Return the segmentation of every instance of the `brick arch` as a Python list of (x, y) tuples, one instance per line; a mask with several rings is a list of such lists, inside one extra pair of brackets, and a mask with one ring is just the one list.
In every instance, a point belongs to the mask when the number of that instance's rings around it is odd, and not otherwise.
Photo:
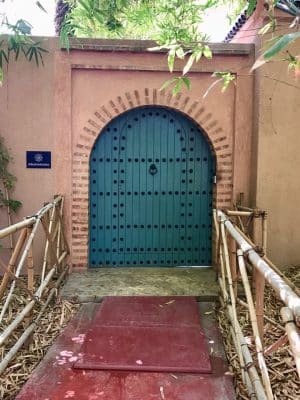
[(73, 266), (80, 268), (86, 268), (88, 261), (88, 207), (89, 185), (89, 158), (93, 145), (99, 134), (108, 123), (121, 114), (137, 107), (157, 105), (178, 111), (193, 121), (204, 132), (208, 139), (215, 157), (217, 172), (217, 181), (214, 192), (214, 207), (225, 208), (230, 207), (232, 203), (233, 173), (232, 168), (232, 143), (218, 122), (200, 101), (192, 101), (189, 96), (180, 93), (173, 97), (171, 92), (146, 88), (142, 91), (127, 92), (99, 107), (87, 121), (77, 142), (74, 146), (72, 165), (72, 244)]

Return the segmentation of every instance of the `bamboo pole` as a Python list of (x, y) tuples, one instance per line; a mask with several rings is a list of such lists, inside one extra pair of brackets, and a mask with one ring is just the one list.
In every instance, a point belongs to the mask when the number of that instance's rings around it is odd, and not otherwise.
[[(27, 257), (27, 274), (28, 280), (27, 284), (28, 286), (28, 290), (31, 292), (33, 292), (34, 288), (34, 270), (33, 257), (33, 253), (32, 242), (31, 245), (28, 250)], [(32, 231), (32, 227), (27, 227), (27, 240), (29, 240)]]
[[(49, 231), (43, 219), (41, 219), (41, 221), (47, 240), (46, 246), (48, 244), (52, 256), (54, 261), (54, 262), (50, 264), (56, 263), (55, 264), (59, 267), (59, 263), (55, 250), (51, 235), (51, 233), (53, 226), (52, 224), (51, 227), (51, 232), (50, 230), (50, 225), (49, 226)], [(51, 224), (52, 221), (50, 221), (50, 223)]]
[(36, 217), (32, 217), (28, 218), (15, 224), (0, 230), (0, 239), (1, 239), (18, 231), (19, 230), (32, 225), (35, 223), (36, 219)]
[[(247, 369), (252, 384), (256, 394), (258, 400), (267, 400), (266, 394), (262, 384), (259, 376), (255, 367), (255, 365), (244, 336), (243, 335), (241, 328), (238, 323), (236, 327), (238, 333), (237, 337), (240, 342), (241, 347), (246, 369)], [(233, 325), (234, 321), (234, 313), (232, 305), (228, 304), (227, 307), (227, 313), (232, 325)]]
[(0, 257), (0, 268), (6, 272), (4, 273), (7, 273), (11, 280), (16, 280), (18, 284), (18, 286), (25, 290), (25, 292), (30, 296), (28, 297), (33, 298), (32, 292), (29, 291), (27, 285), (18, 277), (16, 277), (14, 273), (10, 271), (3, 261), (2, 261)]
[(247, 211), (231, 210), (226, 210), (226, 214), (229, 216), (241, 216), (239, 217), (248, 216), (252, 216), (253, 212), (251, 211)]
[(237, 252), (235, 240), (231, 237), (229, 237), (229, 241), (230, 261), (231, 273), (232, 275), (233, 287), (235, 298), (237, 298), (237, 294), (238, 290), (237, 288), (238, 278), (238, 274), (236, 252)]
[(268, 372), (263, 354), (263, 349), (257, 318), (256, 312), (249, 283), (246, 270), (243, 253), (239, 248), (237, 252), (238, 256), (238, 263), (245, 292), (247, 301), (249, 308), (250, 317), (252, 328), (254, 335), (256, 347), (257, 357), (263, 381), (266, 391), (268, 399), (273, 399), (273, 396)]
[[(48, 273), (44, 280), (34, 294), (35, 298), (35, 299), (31, 300), (18, 315), (5, 330), (1, 333), (0, 338), (0, 345), (4, 345), (3, 344), (11, 334), (19, 325), (24, 319), (32, 309), (37, 301), (39, 300), (42, 295), (43, 292), (48, 285), (56, 270), (55, 265)], [(65, 251), (60, 258), (60, 262), (61, 261), (66, 257), (67, 253)]]
[[(263, 345), (264, 342), (264, 306), (265, 284), (265, 279), (258, 269), (253, 268), (253, 280), (252, 282), (254, 286), (255, 290), (255, 306), (258, 327), (260, 338)], [(259, 240), (261, 237), (261, 213), (256, 209), (253, 215), (253, 241), (256, 245), (261, 246), (261, 240)]]
[(259, 270), (262, 275), (271, 286), (274, 290), (277, 295), (292, 311), (295, 317), (296, 323), (298, 325), (300, 325), (300, 299), (297, 295), (284, 281), (255, 251), (249, 244), (240, 234), (235, 228), (232, 223), (228, 220), (223, 212), (219, 210), (218, 215), (219, 217), (224, 219), (224, 225), (230, 234), (237, 242), (244, 254), (248, 255), (249, 260), (255, 268)]
[[(233, 328), (236, 335), (238, 335), (237, 329), (238, 321), (236, 310), (236, 298), (235, 294), (232, 280), (232, 276), (229, 257), (228, 248), (225, 229), (224, 225), (221, 220), (220, 229), (220, 234), (222, 242), (224, 256), (224, 264), (225, 268), (223, 280), (224, 284), (224, 290), (226, 291), (225, 271), (226, 272), (229, 289), (229, 295), (231, 303), (233, 307)], [(243, 381), (245, 381), (244, 368), (242, 350), (240, 346), (237, 346), (237, 352), (240, 362), (242, 369), (242, 375)], [(223, 254), (221, 254), (221, 259), (223, 256)]]
[(58, 217), (60, 221), (61, 227), (61, 231), (64, 245), (63, 250), (66, 250), (68, 254), (70, 254), (70, 250), (67, 239), (65, 235), (64, 225), (63, 216), (63, 207), (62, 209), (62, 214), (58, 213)]
[(238, 205), (236, 206), (238, 210), (245, 211), (247, 211), (253, 213), (254, 209), (240, 205)]
[[(26, 258), (34, 237), (39, 225), (39, 223), (42, 217), (47, 211), (53, 207), (60, 201), (61, 197), (56, 198), (58, 199), (54, 199), (54, 201), (41, 209), (35, 217), (33, 217), (35, 222), (33, 226), (31, 234), (26, 244), (21, 257), (18, 264), (15, 275), (19, 277), (26, 259)], [(15, 286), (15, 281), (13, 281), (11, 285), (10, 289), (0, 314), (0, 323), (1, 323), (4, 315), (10, 302)], [(0, 233), (0, 239), (1, 237), (1, 231)], [(15, 225), (11, 227), (13, 228)]]
[[(263, 319), (264, 311), (264, 297), (265, 283), (265, 279), (255, 267), (253, 270), (253, 279), (252, 283), (255, 289), (255, 297), (256, 311), (257, 321), (260, 337), (263, 345), (264, 339), (264, 323)], [(253, 215), (253, 241), (256, 245), (260, 246), (262, 245), (261, 222), (261, 213), (257, 208)]]
[(281, 347), (287, 343), (289, 339), (288, 338), (287, 334), (285, 333), (284, 335), (280, 337), (277, 341), (273, 343), (264, 350), (264, 355), (266, 356), (270, 355), (276, 351)]
[(57, 289), (60, 285), (64, 277), (68, 270), (68, 265), (66, 267), (58, 279), (54, 287), (50, 291), (48, 295), (47, 299), (36, 318), (34, 322), (29, 326), (27, 328), (15, 344), (6, 355), (3, 359), (0, 364), (0, 375), (4, 371), (9, 363), (15, 356), (20, 349), (27, 341), (31, 336), (36, 328), (38, 324), (40, 319), (43, 315), (50, 302), (56, 293)]
[(218, 252), (219, 242), (219, 226), (216, 209), (214, 209), (213, 212), (213, 216), (214, 226), (216, 234), (216, 240), (214, 250), (214, 257), (217, 267), (217, 271), (218, 269), (218, 258), (219, 250)]
[[(61, 250), (61, 234), (62, 226), (59, 218), (58, 221), (58, 228), (56, 252), (58, 258)], [(58, 214), (62, 215), (64, 204), (64, 198), (62, 198), (59, 209), (58, 210)]]
[(265, 255), (266, 255), (267, 249), (267, 214), (268, 213), (264, 212), (262, 214), (262, 247), (264, 254)]
[[(300, 296), (300, 290), (293, 282), (289, 280), (277, 266), (265, 255), (262, 258), (266, 263), (270, 265), (275, 272), (284, 280), (287, 285), (291, 287), (294, 292), (299, 296)], [(236, 226), (235, 227), (235, 228), (238, 232), (250, 246), (254, 248), (256, 247), (252, 240), (241, 230)]]
[(284, 306), (281, 310), (281, 316), (285, 325), (286, 332), (291, 346), (292, 353), (293, 353), (296, 365), (297, 372), (300, 379), (300, 335), (299, 331), (296, 326), (293, 319), (293, 314), (289, 308)]
[(233, 286), (232, 276), (230, 263), (228, 247), (227, 242), (225, 229), (224, 222), (225, 221), (221, 220), (221, 227), (220, 225), (221, 231), (221, 235), (223, 248), (224, 258), (224, 262), (227, 275), (228, 283), (229, 287), (229, 291), (232, 303), (235, 309), (236, 305), (236, 298)]
[(25, 242), (27, 234), (26, 229), (23, 229), (20, 234), (14, 250), (8, 264), (8, 271), (4, 273), (3, 277), (2, 278), (0, 286), (0, 299), (2, 298), (5, 291), (8, 283), (10, 279), (10, 276), (9, 271), (12, 272), (14, 271), (16, 263), (22, 248)]
[[(9, 193), (7, 187), (5, 187), (5, 195), (7, 203), (7, 210), (8, 222), (8, 226), (11, 226), (12, 224), (11, 210), (10, 207), (9, 202), (10, 198), (9, 197)], [(14, 247), (14, 241), (13, 234), (11, 234), (10, 236), (9, 234), (10, 245), (11, 255), (12, 255)]]

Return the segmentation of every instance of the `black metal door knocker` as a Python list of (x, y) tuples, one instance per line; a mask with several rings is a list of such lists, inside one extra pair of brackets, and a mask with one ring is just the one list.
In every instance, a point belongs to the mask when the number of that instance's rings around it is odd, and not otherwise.
[(152, 176), (153, 175), (157, 174), (158, 171), (156, 166), (155, 164), (151, 164), (149, 168), (149, 172)]

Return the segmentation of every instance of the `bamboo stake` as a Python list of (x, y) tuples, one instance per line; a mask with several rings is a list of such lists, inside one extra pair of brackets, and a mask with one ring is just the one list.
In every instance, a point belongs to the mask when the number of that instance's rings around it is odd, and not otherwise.
[[(240, 342), (238, 340), (237, 334), (235, 329), (231, 325), (230, 330), (231, 335), (236, 351), (238, 356), (241, 369), (241, 374), (243, 383), (246, 384), (247, 380), (246, 381), (246, 376), (247, 370), (246, 372), (245, 364), (242, 351)], [(249, 391), (252, 392), (252, 389)], [(248, 385), (247, 388), (248, 390)]]
[(220, 264), (221, 280), (221, 287), (225, 293), (226, 291), (226, 276), (224, 262), (222, 250), (221, 246), (220, 245), (219, 252), (219, 260)]
[(241, 217), (246, 216), (250, 216), (254, 213), (251, 211), (247, 211), (231, 210), (226, 210), (226, 214), (229, 216), (239, 216)]
[(289, 308), (284, 306), (281, 310), (281, 316), (285, 325), (285, 327), (294, 357), (296, 365), (297, 372), (300, 379), (300, 336), (299, 331), (296, 326), (293, 319), (293, 314)]
[[(214, 256), (217, 267), (218, 270), (218, 263), (219, 245), (219, 224), (218, 222), (216, 209), (214, 209), (213, 212), (213, 218), (216, 235), (216, 244), (214, 250)], [(217, 272), (218, 274), (218, 271)]]
[[(0, 336), (0, 345), (4, 345), (3, 344), (11, 334), (19, 325), (24, 319), (32, 309), (35, 304), (41, 297), (43, 292), (48, 285), (56, 270), (55, 265), (48, 273), (44, 280), (34, 294), (35, 298), (29, 302), (13, 321), (2, 333)], [(60, 261), (61, 261), (66, 257), (67, 253), (65, 251), (61, 257), (60, 256)]]
[[(54, 246), (51, 235), (50, 226), (49, 224), (49, 231), (43, 219), (41, 219), (41, 221), (47, 240), (46, 246), (48, 243), (48, 246), (50, 249), (55, 264), (59, 267), (59, 262), (55, 251)], [(51, 227), (51, 231), (53, 227), (53, 225), (52, 224)], [(53, 220), (49, 222), (51, 223)]]
[[(227, 243), (225, 229), (224, 225), (221, 220), (220, 229), (221, 237), (222, 241), (224, 257), (224, 261), (225, 269), (227, 276), (227, 282), (228, 280), (230, 298), (233, 309), (234, 321), (233, 327), (236, 335), (238, 335), (237, 330), (238, 320), (236, 310), (236, 297), (234, 291), (231, 272)], [(242, 350), (239, 345), (238, 347), (237, 345), (237, 353), (240, 360), (241, 368), (242, 366), (242, 373), (243, 381), (245, 381), (243, 360)], [(224, 290), (226, 291), (225, 275), (225, 271), (223, 280), (224, 284)], [(221, 254), (221, 259), (223, 256), (223, 254)]]
[(40, 319), (43, 315), (50, 302), (57, 291), (57, 289), (60, 285), (64, 277), (68, 270), (68, 267), (66, 267), (60, 276), (55, 285), (50, 291), (46, 301), (40, 311), (34, 322), (29, 326), (27, 328), (15, 344), (6, 355), (3, 359), (0, 364), (0, 375), (4, 371), (9, 363), (15, 356), (20, 349), (27, 341), (30, 338), (38, 324)]
[(254, 209), (240, 205), (238, 205), (236, 206), (238, 210), (251, 212), (252, 214), (254, 211)]
[(66, 239), (64, 227), (63, 214), (63, 208), (62, 210), (62, 214), (58, 213), (58, 217), (60, 221), (61, 227), (61, 231), (63, 239), (64, 246), (63, 249), (67, 251), (68, 254), (70, 254), (70, 250), (67, 239)]
[(239, 248), (237, 252), (238, 256), (238, 263), (246, 296), (249, 308), (250, 318), (255, 340), (257, 356), (259, 365), (261, 372), (263, 381), (266, 391), (268, 399), (273, 399), (273, 396), (268, 372), (263, 354), (263, 349), (262, 342), (260, 336), (259, 328), (253, 300), (249, 283), (245, 266), (243, 253)]
[(262, 275), (273, 288), (278, 297), (291, 309), (295, 317), (296, 323), (300, 325), (300, 298), (293, 291), (284, 281), (255, 251), (249, 244), (239, 233), (234, 227), (230, 221), (228, 220), (223, 212), (219, 210), (218, 213), (219, 217), (224, 219), (223, 223), (226, 228), (232, 237), (236, 240), (244, 254), (247, 254), (249, 260), (255, 268), (259, 270)]
[(25, 242), (27, 234), (26, 229), (23, 229), (20, 234), (16, 245), (8, 264), (8, 271), (3, 275), (0, 287), (0, 299), (2, 298), (5, 291), (8, 283), (10, 279), (9, 271), (13, 272), (15, 268), (15, 265), (19, 256), (21, 250)]
[[(17, 267), (15, 274), (18, 278), (21, 272), (25, 261), (29, 250), (36, 232), (38, 228), (40, 220), (45, 213), (50, 209), (55, 206), (56, 203), (58, 202), (59, 198), (58, 198), (53, 201), (53, 202), (46, 206), (41, 209), (35, 218), (35, 223), (32, 230), (31, 234), (26, 244), (23, 252)], [(4, 315), (11, 300), (12, 295), (15, 287), (15, 281), (13, 281), (10, 288), (8, 295), (1, 311), (0, 318), (0, 323), (1, 323)]]
[[(264, 300), (265, 280), (259, 271), (255, 268), (253, 269), (252, 284), (255, 291), (255, 298), (256, 310), (257, 322), (259, 330), (259, 335), (263, 344), (264, 324), (263, 320), (264, 308)], [(256, 208), (253, 215), (253, 241), (257, 246), (261, 246), (262, 242), (261, 237), (262, 239), (261, 228), (261, 212)]]
[(225, 221), (221, 220), (221, 227), (220, 225), (221, 231), (221, 235), (223, 248), (224, 258), (224, 262), (226, 270), (229, 288), (230, 295), (233, 307), (236, 308), (236, 298), (233, 287), (232, 277), (230, 263), (228, 248), (225, 230), (224, 222)]
[(284, 345), (288, 342), (288, 337), (286, 333), (284, 335), (280, 337), (277, 341), (273, 343), (264, 350), (264, 355), (266, 356), (271, 354), (278, 350), (278, 349)]
[[(238, 333), (237, 337), (240, 343), (245, 364), (245, 368), (246, 368), (249, 374), (250, 379), (256, 394), (258, 400), (267, 400), (266, 394), (263, 387), (259, 376), (256, 369), (250, 352), (246, 342), (245, 338), (242, 333), (241, 327), (240, 327), (239, 322), (236, 326), (237, 332)], [(227, 313), (232, 325), (234, 324), (234, 313), (232, 305), (228, 304), (227, 307)]]
[[(286, 284), (290, 286), (295, 293), (299, 296), (300, 296), (300, 289), (296, 287), (296, 285), (286, 277), (280, 269), (265, 255), (262, 258), (265, 262), (269, 264), (276, 273), (284, 280)], [(256, 247), (252, 240), (236, 226), (235, 227), (235, 228), (237, 231), (251, 247), (255, 248)]]
[[(58, 235), (57, 239), (56, 254), (58, 258), (60, 253), (61, 247), (61, 231), (62, 227), (60, 221), (60, 219), (58, 219)], [(64, 198), (62, 198), (59, 209), (58, 208), (58, 212), (61, 216), (63, 210), (64, 202)]]
[[(27, 273), (28, 281), (27, 286), (28, 284), (28, 290), (31, 292), (33, 292), (34, 288), (34, 272), (33, 257), (33, 253), (32, 242), (31, 245), (28, 250), (27, 257)], [(29, 240), (32, 231), (32, 227), (28, 227), (27, 230), (27, 240)]]
[(264, 254), (265, 255), (266, 255), (267, 249), (267, 214), (268, 213), (264, 212), (262, 214), (262, 247)]
[(16, 277), (14, 273), (10, 271), (3, 261), (2, 261), (0, 257), (0, 268), (6, 272), (4, 273), (7, 273), (11, 280), (16, 280), (16, 281), (19, 286), (20, 287), (25, 290), (27, 294), (28, 294), (30, 298), (33, 298), (32, 292), (29, 291), (26, 284), (18, 277)]
[(19, 230), (32, 225), (35, 223), (36, 219), (36, 217), (31, 217), (27, 219), (26, 219), (15, 224), (0, 230), (0, 239), (1, 239), (18, 231)]
[(235, 240), (231, 237), (229, 239), (230, 259), (230, 264), (232, 277), (233, 283), (233, 287), (235, 298), (237, 298), (237, 289), (238, 273), (237, 264), (236, 253), (237, 249), (236, 248), (236, 244)]
[[(12, 224), (11, 210), (9, 204), (9, 199), (10, 201), (8, 189), (5, 186), (5, 194), (7, 202), (7, 210), (8, 222), (8, 226), (11, 226)], [(10, 245), (11, 255), (12, 255), (14, 247), (14, 243), (13, 236), (12, 233), (9, 237), (10, 241)]]

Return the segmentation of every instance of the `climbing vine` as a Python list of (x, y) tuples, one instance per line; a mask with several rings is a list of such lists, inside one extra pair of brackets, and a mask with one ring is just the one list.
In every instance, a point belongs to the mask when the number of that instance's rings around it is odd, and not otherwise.
[(11, 199), (9, 195), (14, 189), (17, 178), (13, 174), (9, 172), (8, 168), (9, 164), (13, 159), (4, 143), (4, 139), (0, 135), (0, 207), (7, 207), (15, 213), (22, 204), (19, 200)]

